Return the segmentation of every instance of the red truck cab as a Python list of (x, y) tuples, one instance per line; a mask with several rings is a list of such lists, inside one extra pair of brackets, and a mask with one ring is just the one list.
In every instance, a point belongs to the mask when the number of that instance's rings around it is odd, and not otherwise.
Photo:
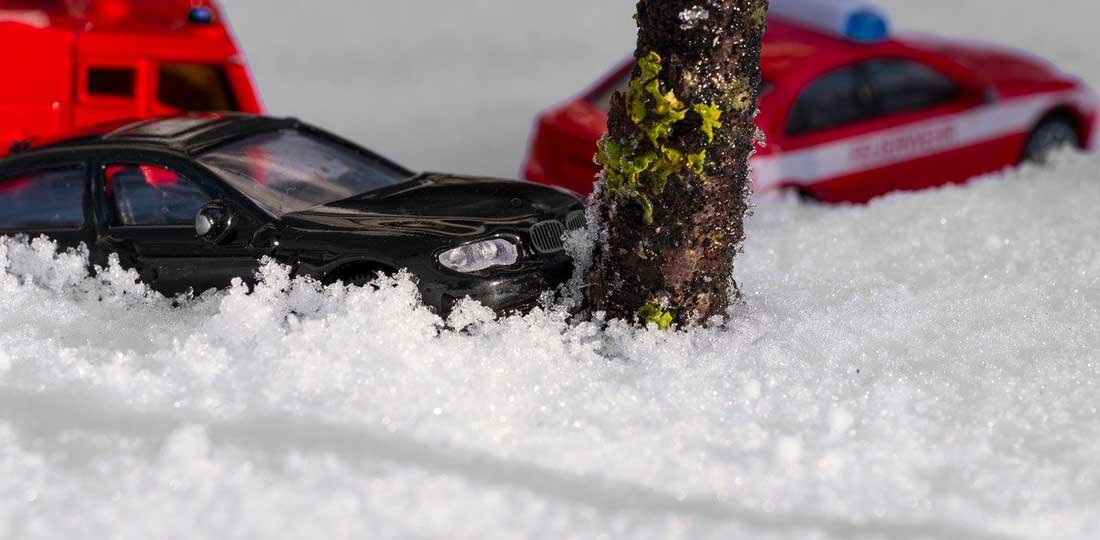
[(0, 86), (0, 156), (6, 155), (14, 142), (79, 130), (84, 127), (115, 120), (161, 116), (186, 111), (236, 111), (261, 114), (263, 108), (242, 55), (218, 6), (211, 0), (0, 0), (0, 69), (7, 83)]

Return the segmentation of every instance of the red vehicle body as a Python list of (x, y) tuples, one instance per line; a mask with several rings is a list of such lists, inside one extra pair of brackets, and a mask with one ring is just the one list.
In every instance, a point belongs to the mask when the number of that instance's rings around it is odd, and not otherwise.
[(263, 109), (245, 62), (218, 7), (210, 0), (0, 0), (0, 69), (5, 75), (6, 84), (0, 85), (0, 157), (6, 154), (14, 142), (74, 132), (102, 122), (167, 115), (185, 111), (221, 110), (260, 113)]
[[(762, 62), (763, 87), (758, 124), (768, 140), (753, 159), (753, 182), (756, 193), (788, 188), (823, 202), (862, 202), (893, 190), (914, 190), (967, 179), (1018, 164), (1053, 135), (1054, 143), (1075, 144), (1083, 149), (1098, 147), (1098, 102), (1095, 94), (1078, 80), (1035, 58), (990, 46), (918, 36), (861, 43), (821, 32), (772, 16), (764, 42)], [(599, 168), (593, 162), (597, 140), (605, 133), (607, 104), (612, 93), (625, 88), (634, 65), (630, 59), (581, 96), (542, 114), (537, 123), (523, 174), (531, 181), (565, 187), (583, 194), (590, 193)]]

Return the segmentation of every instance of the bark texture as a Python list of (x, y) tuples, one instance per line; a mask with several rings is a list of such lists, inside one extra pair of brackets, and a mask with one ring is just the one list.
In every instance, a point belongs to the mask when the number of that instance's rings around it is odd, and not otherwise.
[(739, 294), (732, 277), (734, 257), (744, 237), (743, 223), (749, 198), (748, 163), (756, 135), (755, 119), (760, 78), (760, 52), (769, 0), (640, 0), (637, 5), (638, 41), (635, 57), (638, 62), (628, 91), (612, 97), (608, 134), (601, 142), (597, 161), (605, 167), (594, 199), (601, 234), (587, 278), (586, 297), (591, 308), (607, 312), (609, 318), (636, 319), (665, 328), (674, 323), (692, 326), (726, 314), (730, 300)]

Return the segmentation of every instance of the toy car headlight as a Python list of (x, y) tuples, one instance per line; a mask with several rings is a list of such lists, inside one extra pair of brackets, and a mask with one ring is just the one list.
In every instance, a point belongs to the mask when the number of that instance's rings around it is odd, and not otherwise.
[(508, 266), (516, 263), (519, 255), (517, 244), (505, 239), (491, 239), (460, 246), (441, 253), (438, 257), (440, 264), (447, 268), (458, 272), (467, 273), (475, 272), (498, 266)]

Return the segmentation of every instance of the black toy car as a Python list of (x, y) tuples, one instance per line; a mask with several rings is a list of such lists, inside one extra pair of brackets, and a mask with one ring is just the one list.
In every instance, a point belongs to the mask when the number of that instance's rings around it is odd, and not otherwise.
[(542, 292), (569, 279), (573, 263), (564, 252), (562, 237), (567, 229), (584, 226), (582, 202), (575, 194), (519, 181), (463, 177), (440, 174), (415, 174), (361, 147), (299, 121), (248, 115), (204, 114), (104, 126), (67, 139), (41, 145), (23, 144), (23, 150), (0, 162), (0, 235), (47, 235), (65, 246), (88, 245), (93, 264), (103, 266), (114, 252), (156, 290), (168, 294), (227, 286), (233, 278), (251, 279), (261, 257), (268, 256), (291, 267), (295, 273), (327, 281), (364, 283), (383, 273), (407, 269), (417, 277), (424, 302), (444, 313), (459, 299), (469, 296), (501, 312), (533, 304)]

